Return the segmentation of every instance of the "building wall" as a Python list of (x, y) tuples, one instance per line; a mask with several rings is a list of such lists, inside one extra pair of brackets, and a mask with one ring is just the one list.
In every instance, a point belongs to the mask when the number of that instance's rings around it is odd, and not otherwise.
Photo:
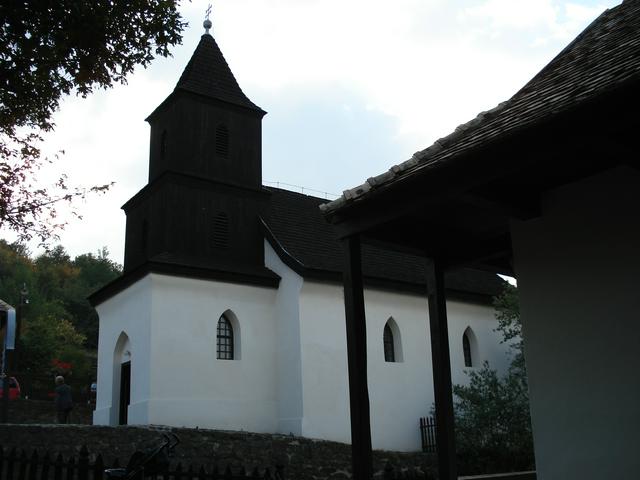
[[(412, 451), (420, 449), (419, 417), (429, 415), (433, 401), (433, 386), (426, 296), (367, 289), (365, 295), (368, 348), (368, 380), (371, 414), (372, 442), (374, 448)], [(303, 436), (350, 442), (350, 431), (345, 319), (342, 286), (305, 280), (300, 297), (300, 311), (304, 415)], [(462, 333), (469, 326), (475, 331), (478, 341), (477, 366), (486, 360), (495, 368), (503, 371), (508, 363), (505, 346), (500, 346), (499, 336), (493, 331), (496, 323), (491, 307), (455, 301), (448, 301), (453, 383), (466, 383), (468, 379), (462, 353)], [(397, 362), (384, 362), (383, 328), (391, 316), (395, 322), (400, 335), (400, 352), (396, 349)]]
[[(160, 275), (153, 275), (153, 319), (151, 331), (151, 402), (149, 408), (149, 422), (168, 425), (268, 432), (276, 431), (277, 394), (276, 383), (276, 342), (274, 318), (275, 289)], [(220, 315), (230, 311), (234, 332), (235, 354), (233, 360), (216, 359), (216, 329)]]
[[(132, 385), (128, 424), (159, 424), (268, 432), (276, 432), (276, 355), (274, 317), (275, 289), (264, 288), (154, 274), (150, 274), (99, 306), (100, 326), (98, 384), (98, 396), (94, 424), (117, 424), (117, 396), (112, 388), (116, 343), (122, 331), (127, 333), (131, 342)], [(220, 360), (216, 358), (216, 327), (220, 315), (229, 311), (233, 312), (236, 359)]]
[(302, 378), (299, 297), (303, 283), (303, 279), (283, 263), (265, 239), (264, 243), (265, 255), (265, 265), (281, 277), (280, 283), (276, 294), (274, 310), (275, 324), (275, 334), (277, 339), (276, 358), (277, 412), (277, 433), (302, 435), (303, 406), (302, 391)]
[[(116, 341), (123, 330), (131, 341), (132, 381), (132, 403), (129, 416), (129, 424), (154, 424), (283, 433), (350, 443), (349, 405), (345, 321), (342, 285), (305, 280), (281, 262), (269, 244), (265, 242), (266, 265), (282, 277), (278, 290), (218, 282), (151, 274), (99, 306), (100, 332), (98, 407), (94, 419), (97, 424), (116, 424), (117, 420), (115, 392), (110, 398)], [(365, 291), (369, 352), (369, 384), (372, 420), (372, 439), (374, 448), (407, 451), (420, 450), (418, 418), (429, 414), (433, 402), (430, 345), (426, 296), (369, 289)], [(496, 324), (491, 306), (448, 301), (453, 383), (465, 383), (467, 378), (462, 351), (462, 334), (468, 326), (473, 330), (478, 346), (474, 361), (477, 369), (485, 359), (495, 368), (504, 369), (508, 359), (494, 329)], [(238, 359), (216, 360), (216, 327), (220, 315), (227, 311), (233, 312)], [(382, 337), (384, 326), (391, 316), (395, 325), (396, 363), (385, 362)]]
[(150, 396), (149, 372), (151, 367), (150, 348), (150, 335), (152, 284), (151, 276), (146, 276), (128, 288), (96, 307), (99, 317), (98, 368), (96, 408), (93, 417), (94, 424), (103, 425), (114, 425), (118, 423), (119, 365), (126, 358), (116, 352), (119, 341), (127, 340), (128, 345), (126, 349), (129, 353), (126, 359), (131, 361), (131, 400), (128, 417), (130, 423), (148, 424), (148, 404)]
[(545, 197), (542, 217), (530, 221), (514, 223), (512, 230), (516, 269), (519, 285), (537, 469), (539, 480), (564, 479), (636, 479), (640, 470), (640, 458), (637, 451), (637, 428), (640, 424), (640, 382), (636, 379), (640, 366), (640, 335), (638, 281), (640, 269), (640, 175), (637, 171), (620, 169), (590, 178), (551, 192)]

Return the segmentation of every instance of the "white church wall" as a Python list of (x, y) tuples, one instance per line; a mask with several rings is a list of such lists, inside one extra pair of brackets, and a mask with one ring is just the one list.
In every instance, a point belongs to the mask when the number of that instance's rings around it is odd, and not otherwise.
[[(467, 385), (469, 381), (468, 372), (481, 370), (484, 362), (488, 362), (490, 367), (502, 374), (506, 373), (512, 358), (511, 350), (508, 345), (502, 343), (502, 335), (496, 331), (497, 323), (494, 310), (492, 306), (455, 300), (447, 302), (448, 312), (448, 319), (452, 380), (453, 384)], [(471, 349), (472, 367), (465, 367), (463, 348), (463, 334), (468, 328), (471, 332), (472, 338)]]
[[(276, 431), (277, 423), (276, 329), (274, 315), (274, 308), (276, 293), (274, 289), (153, 274), (153, 322), (151, 332), (151, 401), (149, 411), (149, 422), (179, 426), (270, 432)], [(227, 311), (232, 311), (237, 320), (235, 335), (240, 335), (240, 359), (224, 360), (216, 358), (216, 330), (219, 317)]]
[[(372, 441), (374, 448), (412, 451), (420, 449), (419, 417), (428, 415), (433, 402), (430, 342), (426, 296), (368, 289), (364, 292), (367, 321), (368, 356), (368, 379), (371, 413)], [(304, 411), (303, 436), (350, 442), (350, 434), (346, 340), (342, 285), (305, 281), (300, 298), (300, 309)], [(462, 350), (462, 333), (469, 325), (477, 334), (479, 364), (486, 359), (495, 368), (504, 370), (506, 363), (505, 346), (500, 346), (498, 335), (493, 332), (496, 322), (491, 307), (452, 300), (447, 303), (449, 319), (453, 383), (467, 383)], [(401, 337), (402, 361), (390, 363), (384, 360), (383, 337), (384, 326), (391, 316), (397, 325)]]
[(305, 281), (300, 296), (300, 311), (304, 418), (303, 423), (303, 436), (346, 442), (350, 442), (349, 404), (347, 374), (346, 339), (342, 287), (338, 285), (320, 284), (315, 282)]
[(302, 421), (303, 415), (301, 349), (299, 311), (299, 297), (303, 282), (302, 278), (282, 262), (266, 239), (264, 243), (265, 253), (265, 265), (281, 277), (275, 300), (274, 313), (277, 344), (276, 353), (277, 401), (278, 405), (277, 420), (278, 424), (277, 433), (302, 435)]
[(528, 374), (537, 471), (539, 480), (559, 479), (582, 480), (609, 478), (628, 480), (639, 478), (640, 458), (637, 453), (637, 428), (640, 423), (640, 383), (636, 380), (640, 367), (640, 335), (638, 281), (640, 269), (640, 236), (639, 209), (640, 173), (630, 169), (620, 169), (593, 177), (549, 193), (544, 200), (542, 217), (525, 222), (514, 222), (512, 229), (515, 267), (518, 278)]
[[(146, 276), (123, 291), (97, 306), (99, 321), (98, 369), (96, 406), (93, 416), (94, 425), (117, 425), (119, 417), (119, 391), (120, 387), (119, 368), (123, 361), (131, 361), (131, 388), (130, 405), (128, 411), (128, 422), (134, 424), (148, 423), (147, 410), (150, 392), (149, 380), (150, 360), (150, 347), (151, 292), (152, 284), (150, 276)], [(127, 343), (123, 351), (116, 352), (118, 341), (123, 333), (127, 336)]]

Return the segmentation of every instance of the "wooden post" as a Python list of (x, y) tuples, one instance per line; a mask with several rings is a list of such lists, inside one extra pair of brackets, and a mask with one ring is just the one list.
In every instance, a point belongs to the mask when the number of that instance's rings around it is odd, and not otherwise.
[(344, 292), (349, 382), (352, 458), (353, 480), (371, 480), (373, 476), (369, 402), (367, 379), (367, 358), (366, 327), (361, 260), (361, 251), (360, 240), (358, 236), (352, 236), (343, 240), (345, 264), (344, 269)]
[(457, 480), (452, 388), (449, 345), (443, 267), (439, 259), (430, 259), (427, 264), (427, 280), (429, 316), (433, 373), (436, 423), (436, 436), (439, 476), (439, 480)]

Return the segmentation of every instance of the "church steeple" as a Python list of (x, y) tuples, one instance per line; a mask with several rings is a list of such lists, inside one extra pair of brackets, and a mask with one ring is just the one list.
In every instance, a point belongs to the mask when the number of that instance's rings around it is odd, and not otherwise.
[(255, 188), (261, 188), (261, 120), (265, 113), (247, 97), (241, 89), (214, 38), (206, 32), (201, 38), (173, 91), (147, 119), (151, 125), (149, 182), (168, 171), (179, 172), (204, 178)]
[(265, 112), (257, 106), (243, 93), (216, 42), (209, 33), (204, 33), (173, 91), (147, 119), (150, 124), (149, 184), (123, 207), (127, 215), (127, 236), (125, 250), (125, 271), (144, 264), (163, 262), (184, 267), (197, 265), (227, 276), (241, 271), (264, 276), (263, 238), (259, 218), (266, 218), (268, 194), (262, 187), (261, 164), (261, 122)]

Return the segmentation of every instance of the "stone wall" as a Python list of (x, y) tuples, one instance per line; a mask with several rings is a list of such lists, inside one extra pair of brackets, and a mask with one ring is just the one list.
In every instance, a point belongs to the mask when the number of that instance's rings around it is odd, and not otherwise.
[[(134, 451), (153, 447), (162, 442), (162, 432), (172, 432), (180, 436), (181, 442), (176, 448), (174, 462), (209, 467), (215, 463), (224, 468), (228, 464), (245, 467), (249, 471), (256, 467), (262, 468), (283, 465), (287, 479), (315, 480), (349, 478), (351, 474), (351, 445), (291, 436), (147, 426), (126, 426), (114, 427), (79, 425), (10, 425), (0, 425), (0, 445), (6, 448), (14, 447), (61, 453), (65, 456), (76, 455), (84, 444), (93, 456), (101, 452), (108, 466), (117, 458), (124, 465)], [(376, 451), (374, 455), (374, 469), (377, 476), (381, 476), (385, 465), (389, 463), (397, 468), (413, 468), (431, 474), (435, 474), (435, 458), (431, 455), (420, 453), (404, 453)]]

